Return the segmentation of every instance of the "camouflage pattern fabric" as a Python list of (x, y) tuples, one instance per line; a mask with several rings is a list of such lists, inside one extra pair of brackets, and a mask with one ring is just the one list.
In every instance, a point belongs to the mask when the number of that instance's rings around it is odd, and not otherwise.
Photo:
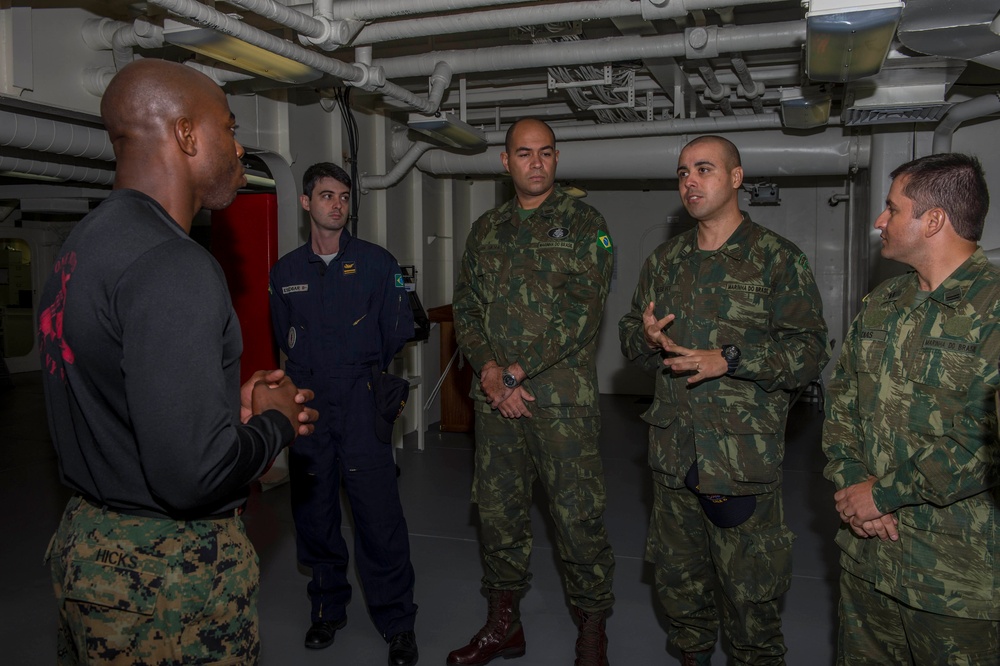
[(911, 608), (937, 614), (985, 620), (1000, 620), (1000, 571), (996, 556), (1000, 531), (997, 507), (999, 453), (995, 396), (1000, 379), (997, 362), (1000, 357), (1000, 270), (990, 265), (979, 249), (932, 293), (920, 292), (915, 274), (896, 277), (877, 287), (866, 299), (849, 332), (829, 389), (822, 445), (829, 460), (824, 473), (840, 489), (876, 476), (872, 494), (879, 511), (896, 514), (899, 541), (858, 538), (844, 525), (837, 535), (843, 569)]
[(888, 664), (903, 666), (936, 666), (942, 664), (953, 666), (984, 666), (1000, 662), (1000, 635), (996, 622), (963, 618), (920, 611), (899, 603), (875, 590), (872, 584), (843, 571), (840, 582), (839, 636), (837, 666), (884, 666)]
[(133, 666), (172, 666), (178, 664), (257, 664), (259, 647), (256, 599), (259, 579), (258, 559), (238, 517), (198, 521), (179, 521), (135, 517), (99, 508), (74, 497), (68, 504), (49, 550), (53, 582), (60, 611), (57, 651), (60, 666), (89, 663), (126, 664)]
[(606, 496), (597, 442), (599, 427), (599, 394), (596, 369), (597, 336), (613, 269), (612, 243), (604, 218), (593, 208), (557, 189), (522, 221), (514, 199), (486, 213), (472, 225), (453, 302), (458, 345), (477, 372), (492, 359), (505, 366), (517, 361), (529, 377), (521, 385), (537, 400), (529, 405), (533, 418), (509, 421), (491, 409), (477, 381), (472, 388), (477, 414), (476, 470), (472, 497), (480, 506), (482, 548), (486, 562), (485, 587), (497, 589), (522, 589), (529, 577), (531, 483), (541, 477), (557, 529), (557, 544), (566, 566), (566, 586), (573, 605), (591, 613), (611, 607), (614, 560), (602, 519)]
[(685, 653), (712, 650), (721, 625), (731, 645), (733, 663), (765, 665), (783, 664), (786, 650), (781, 631), (779, 598), (790, 586), (794, 535), (785, 523), (780, 490), (757, 495), (757, 506), (753, 516), (736, 527), (720, 528), (707, 518), (696, 496), (686, 488), (677, 489), (666, 486), (667, 476), (654, 472), (654, 500), (647, 539), (646, 560), (654, 565), (655, 588), (669, 621), (668, 642)]
[(530, 515), (532, 485), (538, 478), (544, 490), (550, 515), (556, 528), (556, 546), (564, 567), (566, 588), (572, 605), (590, 613), (605, 610), (613, 605), (612, 583), (615, 561), (607, 536), (603, 516), (606, 503), (606, 491), (601, 459), (598, 450), (600, 417), (568, 419), (507, 419), (498, 413), (476, 412), (477, 445), (475, 455), (473, 500), (477, 503), (481, 522), (480, 537), (486, 570), (483, 580), (484, 588), (522, 591), (529, 582), (528, 568), (532, 542)]
[[(578, 417), (599, 415), (596, 357), (597, 336), (612, 273), (613, 257), (606, 222), (594, 208), (557, 190), (523, 222), (517, 218), (516, 199), (486, 213), (474, 223), (467, 242), (453, 304), (458, 345), (477, 373), (491, 359), (504, 367), (518, 361), (528, 376), (522, 386), (537, 399), (529, 407), (536, 418)], [(476, 381), (471, 392), (478, 411), (490, 412), (490, 406)]]
[[(697, 460), (701, 493), (743, 495), (774, 491), (779, 486), (789, 392), (816, 378), (829, 358), (826, 324), (823, 319), (821, 299), (805, 256), (794, 244), (754, 223), (744, 213), (744, 221), (721, 248), (710, 253), (697, 250), (696, 228), (660, 245), (644, 263), (629, 311), (619, 323), (622, 354), (656, 374), (655, 399), (642, 418), (653, 426), (666, 429), (674, 437), (658, 437), (648, 454), (651, 468), (668, 476), (670, 487), (681, 488), (690, 465)], [(739, 347), (743, 355), (736, 373), (688, 386), (686, 375), (675, 376), (663, 368), (661, 352), (649, 349), (643, 335), (642, 312), (654, 301), (656, 316), (678, 315), (666, 332), (679, 346), (709, 350), (730, 343)], [(694, 452), (680, 445), (693, 432)]]
[[(829, 357), (820, 296), (804, 254), (794, 244), (755, 223), (744, 213), (742, 222), (724, 244), (714, 252), (698, 250), (697, 227), (661, 244), (644, 263), (632, 301), (632, 309), (618, 322), (622, 354), (656, 375), (654, 401), (642, 418), (650, 424), (648, 457), (657, 492), (646, 554), (656, 565), (657, 591), (671, 624), (670, 643), (685, 651), (705, 650), (714, 644), (719, 623), (714, 594), (721, 593), (723, 629), (732, 644), (734, 657), (749, 663), (782, 663), (784, 650), (776, 599), (789, 586), (792, 533), (784, 523), (780, 487), (789, 391), (816, 379)], [(652, 301), (658, 318), (674, 313), (676, 317), (665, 333), (682, 347), (713, 350), (734, 343), (743, 355), (734, 376), (724, 376), (689, 385), (685, 374), (674, 376), (662, 366), (662, 352), (647, 347), (641, 315)], [(696, 496), (684, 484), (686, 473), (696, 462), (701, 493), (758, 496), (758, 507), (745, 524), (720, 529), (707, 519)]]

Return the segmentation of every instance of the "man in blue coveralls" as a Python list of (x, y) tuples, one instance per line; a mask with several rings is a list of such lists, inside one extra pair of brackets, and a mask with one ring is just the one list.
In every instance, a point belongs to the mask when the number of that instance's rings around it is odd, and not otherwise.
[(354, 519), (357, 566), (371, 618), (390, 646), (388, 664), (401, 666), (417, 664), (418, 653), (413, 630), (417, 607), (413, 602), (414, 572), (411, 564), (407, 528), (400, 501), (391, 445), (376, 435), (375, 379), (414, 333), (413, 318), (399, 265), (391, 254), (377, 245), (352, 237), (346, 228), (352, 180), (342, 168), (328, 162), (312, 165), (304, 174), (301, 204), (310, 217), (310, 239), (278, 261), (270, 274), (270, 304), (275, 337), (287, 356), (286, 371), (295, 383), (313, 389), (321, 416), (313, 435), (299, 438), (289, 455), (292, 509), (297, 535), (298, 561), (313, 571), (309, 588), (312, 624), (305, 637), (306, 648), (325, 648), (333, 643), (336, 631), (344, 627), (351, 588), (347, 579), (348, 549), (341, 532), (340, 488), (345, 488)]

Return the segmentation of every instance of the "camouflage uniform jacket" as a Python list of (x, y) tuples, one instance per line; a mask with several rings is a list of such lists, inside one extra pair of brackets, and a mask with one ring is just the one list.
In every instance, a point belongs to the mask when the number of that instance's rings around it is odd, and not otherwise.
[(913, 273), (889, 279), (868, 296), (851, 328), (829, 389), (823, 448), (829, 460), (824, 473), (839, 489), (877, 476), (872, 495), (879, 511), (896, 513), (899, 538), (897, 542), (858, 538), (844, 525), (837, 536), (844, 568), (909, 606), (934, 613), (978, 619), (1000, 619), (1000, 561), (997, 556), (1000, 533), (996, 505), (998, 442), (995, 396), (999, 381), (997, 362), (1000, 352), (1000, 270), (990, 265), (980, 249), (926, 298), (919, 299), (917, 278)]
[[(779, 484), (790, 390), (805, 385), (817, 376), (830, 357), (820, 296), (805, 256), (793, 243), (751, 221), (744, 212), (744, 220), (716, 252), (698, 251), (696, 228), (679, 235), (656, 248), (642, 268), (630, 311), (619, 323), (622, 354), (656, 374), (654, 401), (642, 418), (653, 426), (668, 428), (670, 445), (649, 448), (649, 465), (666, 476), (666, 485), (680, 488), (693, 459), (682, 446), (693, 438), (702, 492), (735, 495), (757, 494), (774, 490)], [(734, 376), (723, 376), (689, 386), (686, 374), (675, 376), (662, 366), (663, 352), (649, 349), (643, 334), (642, 314), (649, 302), (655, 302), (656, 316), (678, 315), (665, 333), (679, 345), (690, 348), (711, 349), (734, 343), (743, 354)]]
[[(536, 418), (599, 416), (596, 358), (597, 336), (612, 273), (613, 257), (606, 222), (596, 209), (556, 189), (525, 221), (520, 220), (516, 198), (486, 213), (474, 223), (467, 241), (453, 304), (458, 344), (476, 372), (493, 359), (503, 367), (518, 361), (528, 377), (522, 386), (537, 399), (529, 407)], [(477, 381), (470, 392), (479, 411), (491, 410)]]

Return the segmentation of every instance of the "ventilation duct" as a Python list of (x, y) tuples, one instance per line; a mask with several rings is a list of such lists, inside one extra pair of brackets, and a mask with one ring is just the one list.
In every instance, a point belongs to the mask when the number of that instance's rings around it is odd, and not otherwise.
[(850, 84), (846, 89), (841, 119), (845, 126), (877, 125), (903, 123), (937, 122), (952, 105), (945, 101), (947, 93), (967, 65), (963, 62), (943, 57), (905, 57), (897, 54), (887, 59), (882, 71), (876, 76)]
[(921, 53), (972, 61), (994, 69), (1000, 69), (1000, 36), (990, 30), (991, 24), (997, 15), (998, 7), (996, 0), (964, 0), (960, 2), (943, 3), (939, 0), (908, 0), (898, 29), (898, 40), (908, 48)]

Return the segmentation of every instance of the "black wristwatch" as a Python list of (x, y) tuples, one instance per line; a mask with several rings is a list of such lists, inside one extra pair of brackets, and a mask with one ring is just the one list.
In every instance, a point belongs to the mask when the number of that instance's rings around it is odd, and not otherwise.
[(734, 345), (728, 344), (722, 346), (721, 351), (722, 356), (726, 359), (728, 366), (726, 374), (728, 376), (732, 376), (738, 368), (741, 357), (741, 353), (740, 348)]
[(519, 384), (519, 382), (515, 376), (506, 369), (503, 372), (502, 377), (505, 387), (512, 389), (517, 387)]

